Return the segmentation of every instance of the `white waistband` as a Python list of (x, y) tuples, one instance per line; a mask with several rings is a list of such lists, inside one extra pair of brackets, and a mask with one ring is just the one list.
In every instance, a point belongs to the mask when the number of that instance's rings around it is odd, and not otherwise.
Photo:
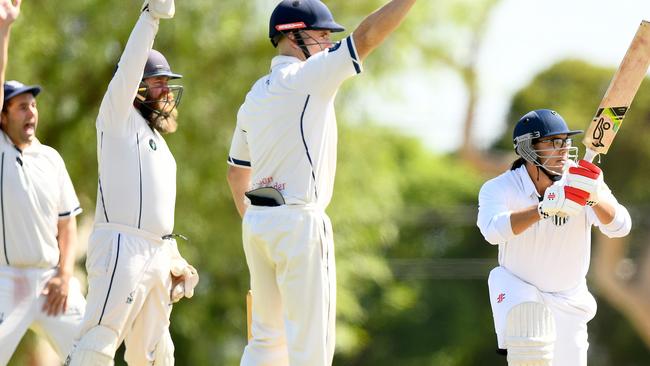
[(253, 210), (257, 211), (264, 210), (315, 210), (324, 211), (324, 209), (315, 203), (310, 203), (308, 204), (286, 204), (278, 206), (259, 206), (249, 205), (247, 210)]
[(145, 239), (153, 241), (162, 244), (164, 240), (161, 235), (157, 235), (147, 231), (125, 225), (113, 223), (97, 223), (93, 226), (95, 230), (110, 230), (132, 235)]
[(17, 267), (2, 265), (0, 265), (0, 273), (4, 273), (14, 275), (39, 276), (51, 271), (53, 275), (57, 271), (56, 267), (52, 268), (45, 268), (23, 267)]

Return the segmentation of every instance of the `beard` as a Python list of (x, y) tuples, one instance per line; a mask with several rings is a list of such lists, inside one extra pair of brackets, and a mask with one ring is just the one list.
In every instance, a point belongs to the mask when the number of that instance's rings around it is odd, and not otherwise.
[(162, 134), (174, 133), (177, 129), (177, 120), (178, 112), (176, 108), (177, 103), (172, 92), (169, 92), (163, 99), (153, 100), (148, 96), (142, 101), (138, 98), (136, 101), (137, 106), (142, 116), (148, 123), (150, 127)]

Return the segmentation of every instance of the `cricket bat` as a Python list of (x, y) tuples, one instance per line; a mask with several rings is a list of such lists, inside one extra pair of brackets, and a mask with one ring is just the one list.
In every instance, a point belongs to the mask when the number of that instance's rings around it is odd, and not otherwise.
[(627, 112), (641, 83), (645, 77), (650, 63), (650, 22), (643, 20), (640, 25), (633, 39), (600, 104), (596, 114), (588, 128), (582, 142), (586, 147), (585, 160), (591, 162), (599, 154), (606, 154), (611, 146), (613, 140), (620, 128)]

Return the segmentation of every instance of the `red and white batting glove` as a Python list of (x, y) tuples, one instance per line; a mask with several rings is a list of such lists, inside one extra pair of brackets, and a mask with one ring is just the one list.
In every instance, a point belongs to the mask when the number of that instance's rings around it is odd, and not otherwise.
[(589, 193), (580, 189), (573, 187), (556, 183), (546, 189), (542, 202), (539, 203), (538, 208), (538, 212), (541, 218), (545, 219), (555, 215), (562, 216), (571, 216), (579, 214), (583, 210), (589, 196)]
[(148, 11), (154, 18), (165, 19), (173, 18), (175, 11), (175, 5), (174, 0), (145, 0), (142, 7), (141, 12)]
[(580, 189), (589, 193), (589, 196), (587, 200), (587, 206), (595, 206), (599, 201), (599, 191), (604, 187), (602, 170), (596, 165), (585, 160), (579, 160), (578, 166), (569, 168), (566, 180), (566, 185)]

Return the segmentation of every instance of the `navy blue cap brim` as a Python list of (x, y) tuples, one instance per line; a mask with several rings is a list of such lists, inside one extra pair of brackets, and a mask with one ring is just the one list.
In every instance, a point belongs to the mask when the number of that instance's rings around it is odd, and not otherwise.
[(337, 32), (341, 32), (345, 31), (345, 28), (341, 25), (337, 23), (332, 21), (333, 22), (327, 22), (323, 24), (316, 24), (309, 29), (318, 30), (330, 30), (330, 31), (335, 33)]
[(544, 138), (550, 136), (565, 134), (568, 136), (571, 136), (583, 133), (585, 131), (581, 130), (568, 130), (570, 131), (562, 132), (554, 132), (546, 134), (542, 136), (540, 136), (540, 138)]
[(12, 90), (11, 92), (4, 95), (4, 101), (5, 103), (10, 99), (18, 95), (26, 93), (31, 93), (35, 98), (42, 90), (40, 86), (32, 85), (34, 86), (25, 86)]
[(169, 72), (162, 71), (160, 72), (155, 72), (147, 75), (143, 75), (143, 79), (153, 77), (162, 76), (166, 76), (170, 78), (168, 79), (179, 79), (183, 77), (181, 74), (177, 74)]

